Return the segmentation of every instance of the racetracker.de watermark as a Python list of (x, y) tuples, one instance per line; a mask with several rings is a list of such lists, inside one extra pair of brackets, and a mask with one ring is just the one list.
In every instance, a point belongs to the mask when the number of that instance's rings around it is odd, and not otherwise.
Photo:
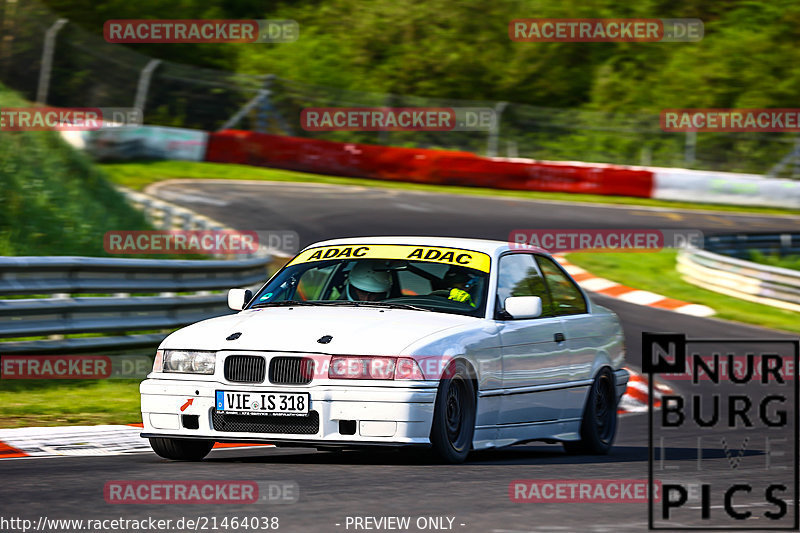
[[(644, 479), (553, 479), (549, 480), (535, 479), (521, 479), (510, 482), (508, 491), (510, 500), (517, 503), (645, 503), (648, 499), (648, 481)], [(660, 484), (655, 484), (654, 489), (655, 494), (660, 494)]]
[(142, 124), (142, 112), (134, 108), (65, 108), (32, 106), (28, 107), (0, 108), (0, 131), (86, 131), (125, 126), (137, 126)]
[(660, 115), (660, 125), (662, 130), (668, 132), (800, 132), (800, 108), (744, 108), (740, 109), (728, 108), (711, 108), (705, 109), (693, 108), (691, 109), (663, 109)]
[(588, 250), (599, 252), (657, 252), (665, 248), (703, 247), (704, 235), (700, 230), (617, 229), (515, 229), (510, 232), (508, 239), (509, 246), (513, 249), (525, 249), (532, 246), (544, 249), (551, 253), (561, 253), (573, 251)]
[(701, 381), (706, 381), (717, 383), (721, 379), (731, 383), (745, 383), (754, 380), (764, 383), (794, 379), (796, 370), (793, 357), (782, 357), (767, 354), (757, 358), (755, 354), (735, 355), (728, 353), (717, 352), (709, 355), (698, 356), (692, 359), (692, 364), (686, 366), (685, 372), (660, 374), (663, 379), (677, 381), (690, 381), (695, 384)]
[(258, 235), (255, 231), (243, 232), (231, 230), (156, 230), (154, 231), (107, 231), (104, 236), (104, 248), (106, 252), (114, 254), (252, 254), (258, 251), (259, 245)]
[(285, 20), (167, 20), (123, 19), (106, 21), (104, 25), (104, 39), (110, 43), (280, 43), (293, 42), (299, 40), (299, 26), (297, 22), (289, 19)]
[(146, 377), (152, 368), (152, 361), (148, 356), (120, 355), (107, 356), (101, 355), (8, 355), (0, 357), (0, 379), (11, 380), (52, 379), (140, 379)]
[(702, 20), (693, 18), (680, 19), (596, 18), (527, 18), (512, 20), (509, 24), (508, 33), (511, 40), (519, 42), (696, 42), (702, 40), (704, 33), (704, 26)]
[(305, 108), (301, 113), (301, 127), (307, 131), (487, 131), (495, 128), (497, 123), (496, 112), (491, 108), (469, 107), (403, 107), (399, 108), (371, 107), (339, 107), (335, 108)]
[(104, 233), (104, 249), (110, 254), (210, 254), (217, 255), (240, 254), (253, 254), (262, 249), (272, 253), (293, 255), (299, 250), (299, 234), (290, 230), (250, 230), (246, 231), (230, 230), (174, 230), (118, 231), (114, 230)]
[(292, 504), (298, 502), (300, 491), (298, 483), (293, 481), (216, 480), (113, 480), (104, 484), (104, 498), (107, 504)]

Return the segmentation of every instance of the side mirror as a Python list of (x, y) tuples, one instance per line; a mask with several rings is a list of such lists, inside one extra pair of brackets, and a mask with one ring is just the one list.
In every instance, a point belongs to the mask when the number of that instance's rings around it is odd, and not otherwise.
[(237, 311), (241, 311), (244, 307), (253, 297), (252, 292), (248, 289), (230, 289), (228, 293), (228, 305), (231, 310)]
[(505, 299), (504, 306), (506, 312), (513, 318), (519, 319), (528, 318), (536, 318), (542, 315), (542, 301), (540, 297), (536, 296), (520, 296), (518, 297), (509, 297)]

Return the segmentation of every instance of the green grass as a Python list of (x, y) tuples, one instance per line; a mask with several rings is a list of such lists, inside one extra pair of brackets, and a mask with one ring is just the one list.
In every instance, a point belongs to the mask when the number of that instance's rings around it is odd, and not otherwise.
[(651, 291), (664, 296), (697, 304), (707, 305), (716, 311), (716, 318), (724, 319), (796, 333), (800, 332), (800, 314), (738, 299), (701, 288), (683, 281), (676, 269), (676, 251), (665, 250), (657, 253), (572, 253), (567, 255), (569, 261), (600, 277), (606, 278), (633, 288)]
[(140, 379), (116, 379), (114, 380), (0, 380), (0, 405), (3, 405), (3, 416), (0, 420), (0, 428), (35, 426), (90, 425), (107, 424), (141, 423), (139, 387)]
[(751, 251), (749, 260), (755, 262), (766, 265), (771, 266), (796, 270), (800, 271), (800, 255), (787, 255), (783, 256), (776, 254), (767, 255), (755, 250)]
[[(109, 255), (103, 250), (103, 234), (109, 230), (138, 230), (151, 229), (140, 212), (131, 207), (89, 158), (63, 141), (56, 131), (36, 131), (24, 132), (0, 131), (0, 242), (0, 255), (78, 255), (101, 256)], [(14, 93), (0, 85), (0, 108), (31, 105)]]
[(642, 198), (547, 192), (506, 190), (472, 187), (436, 185), (330, 176), (244, 165), (177, 161), (159, 161), (155, 162), (120, 163), (99, 165), (115, 183), (141, 191), (150, 184), (171, 179), (221, 179), (319, 183), (377, 187), (456, 194), (514, 197), (541, 200), (660, 207), (674, 209), (707, 210), (769, 214), (800, 214), (799, 209), (785, 209), (751, 206), (737, 206), (666, 201)]

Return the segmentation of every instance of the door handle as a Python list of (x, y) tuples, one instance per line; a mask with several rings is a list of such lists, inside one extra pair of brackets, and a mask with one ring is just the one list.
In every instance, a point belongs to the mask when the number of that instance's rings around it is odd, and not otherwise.
[(556, 343), (560, 343), (565, 341), (565, 336), (563, 333), (559, 332), (554, 334), (554, 340)]

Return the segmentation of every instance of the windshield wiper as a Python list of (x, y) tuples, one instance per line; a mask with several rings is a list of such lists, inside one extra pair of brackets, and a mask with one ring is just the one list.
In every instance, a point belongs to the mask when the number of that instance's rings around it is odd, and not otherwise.
[(301, 306), (343, 306), (366, 307), (376, 307), (394, 309), (401, 309), (434, 312), (430, 309), (409, 304), (397, 303), (390, 303), (375, 301), (326, 300), (314, 301), (306, 301), (286, 300), (284, 301), (257, 303), (247, 309), (270, 307)]
[(258, 303), (253, 305), (248, 308), (249, 309), (268, 307), (295, 306), (311, 306), (318, 305), (318, 303), (307, 301), (285, 300), (284, 301), (270, 302)]
[(361, 301), (339, 300), (334, 300), (332, 301), (321, 301), (316, 303), (319, 305), (338, 306), (373, 307), (377, 307), (395, 309), (418, 310), (421, 311), (433, 312), (432, 310), (425, 308), (408, 304), (396, 303), (390, 303), (375, 301)]

